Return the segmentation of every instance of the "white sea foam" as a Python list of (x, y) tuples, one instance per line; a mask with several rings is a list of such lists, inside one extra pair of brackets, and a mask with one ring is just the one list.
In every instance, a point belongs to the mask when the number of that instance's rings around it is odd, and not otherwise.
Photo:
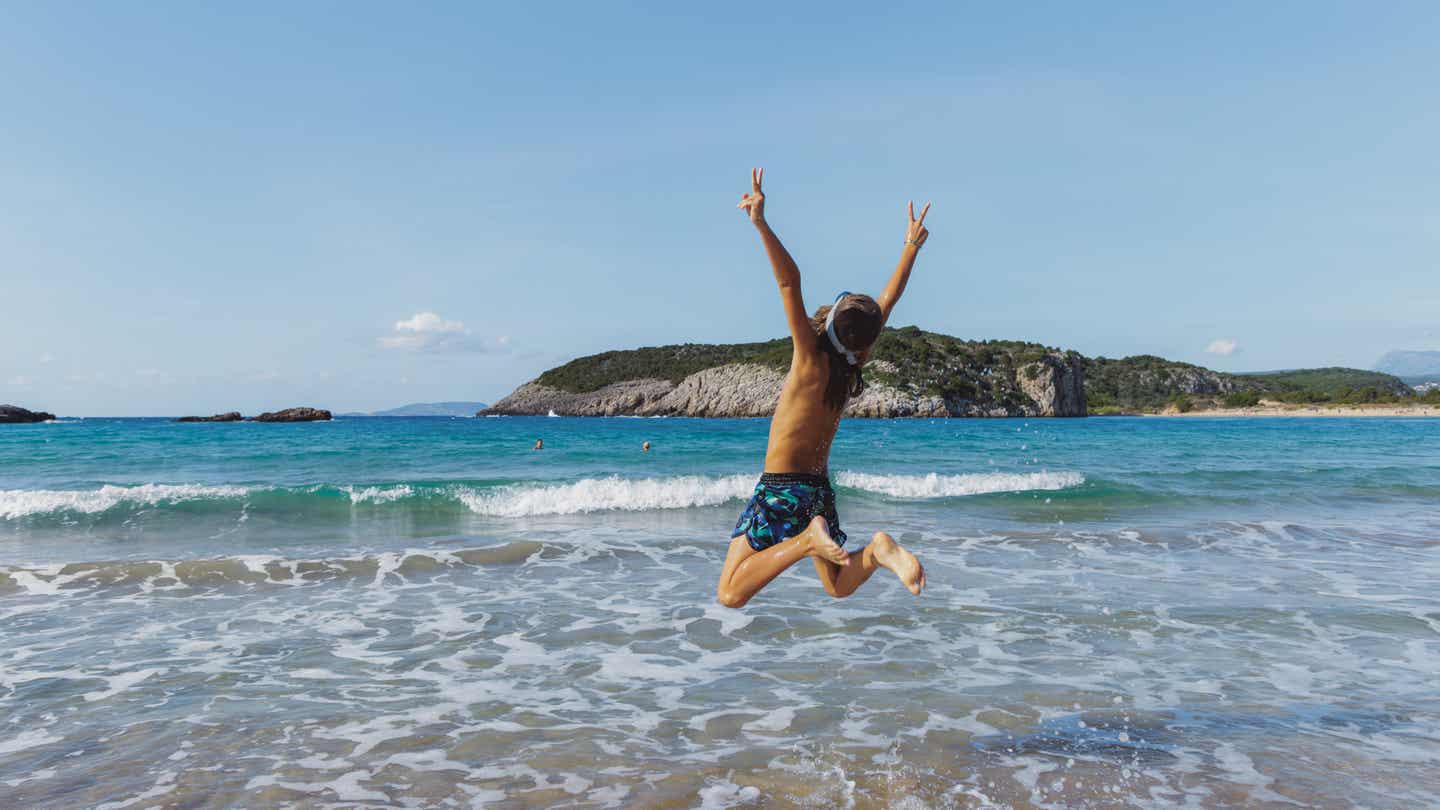
[(931, 473), (924, 475), (885, 475), (845, 471), (836, 474), (835, 481), (838, 485), (898, 498), (921, 499), (952, 497), (994, 493), (1042, 490), (1059, 490), (1077, 486), (1085, 482), (1084, 475), (1074, 472), (996, 473), (977, 473), (950, 475)]
[(238, 486), (210, 486), (194, 484), (144, 484), (136, 486), (122, 486), (106, 485), (97, 490), (0, 490), (0, 519), (13, 519), (39, 514), (61, 511), (67, 511), (91, 514), (103, 512), (123, 503), (147, 505), (204, 499), (241, 497), (250, 492), (250, 488)]
[(5, 739), (0, 739), (0, 754), (6, 754), (24, 750), (53, 742), (61, 741), (61, 737), (53, 735), (42, 729), (31, 729), (19, 732), (16, 736)]
[(107, 682), (107, 688), (84, 694), (83, 697), (86, 702), (94, 702), (112, 697), (159, 673), (165, 672), (165, 668), (149, 668), (111, 676), (98, 676)]
[[(646, 511), (712, 506), (749, 497), (757, 477), (754, 473), (719, 476), (696, 475), (648, 478), (603, 477), (560, 484), (528, 483), (491, 488), (457, 485), (432, 493), (456, 499), (477, 514), (495, 517), (518, 517), (573, 514), (606, 511)], [(191, 501), (243, 498), (257, 489), (238, 485), (145, 484), (132, 486), (106, 485), (94, 490), (0, 490), (0, 520), (57, 512), (97, 514), (122, 505), (155, 506)], [(888, 475), (843, 471), (833, 479), (840, 486), (895, 498), (926, 499), (1004, 492), (1065, 489), (1085, 482), (1080, 473), (1063, 472)], [(406, 483), (380, 486), (346, 485), (339, 488), (354, 504), (385, 505), (427, 493)]]
[(349, 486), (342, 488), (349, 496), (352, 503), (372, 503), (381, 504), (414, 496), (414, 490), (407, 484), (387, 487), (359, 487)]
[(761, 791), (755, 786), (741, 786), (727, 779), (711, 782), (699, 791), (700, 805), (701, 810), (720, 810), (750, 804), (758, 804), (761, 798)]
[(740, 474), (722, 477), (686, 476), (663, 478), (628, 479), (615, 476), (551, 485), (514, 485), (491, 490), (461, 489), (455, 495), (473, 511), (482, 515), (498, 517), (519, 517), (541, 515), (561, 515), (612, 510), (638, 511), (718, 505), (727, 501), (745, 498), (753, 491), (756, 476)]
[[(496, 517), (517, 517), (573, 514), (612, 510), (643, 511), (711, 506), (747, 498), (752, 493), (757, 476), (745, 474), (714, 477), (702, 476), (632, 479), (613, 476), (564, 484), (518, 484), (491, 490), (459, 489), (454, 495), (476, 513)], [(1085, 476), (1072, 472), (1000, 473), (901, 475), (880, 475), (845, 471), (835, 476), (838, 485), (895, 498), (920, 499), (963, 496), (989, 493), (1063, 489), (1083, 484)]]

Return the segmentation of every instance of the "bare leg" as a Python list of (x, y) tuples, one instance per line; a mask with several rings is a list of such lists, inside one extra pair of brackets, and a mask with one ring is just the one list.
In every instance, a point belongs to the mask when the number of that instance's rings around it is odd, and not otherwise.
[(830, 536), (827, 522), (817, 515), (805, 531), (762, 551), (755, 551), (743, 535), (732, 538), (730, 547), (717, 587), (717, 600), (726, 607), (742, 607), (757, 592), (790, 566), (807, 556), (829, 560), (838, 571), (849, 567), (849, 558)]
[(865, 548), (849, 554), (850, 562), (847, 566), (836, 565), (819, 558), (815, 559), (815, 566), (822, 584), (830, 595), (840, 598), (850, 595), (880, 567), (891, 569), (913, 594), (918, 595), (926, 584), (923, 567), (914, 555), (894, 541), (891, 536), (883, 532), (877, 532)]

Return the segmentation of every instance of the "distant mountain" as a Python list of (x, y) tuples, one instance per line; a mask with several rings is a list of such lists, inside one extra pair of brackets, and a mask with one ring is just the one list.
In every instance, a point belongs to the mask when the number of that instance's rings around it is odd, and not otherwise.
[(1375, 370), (1403, 377), (1440, 377), (1440, 351), (1396, 350), (1387, 353), (1376, 363)]
[(486, 408), (487, 403), (470, 401), (449, 401), (451, 402), (417, 403), (404, 405), (393, 409), (365, 413), (345, 414), (349, 416), (406, 417), (421, 416), (440, 416), (469, 417)]

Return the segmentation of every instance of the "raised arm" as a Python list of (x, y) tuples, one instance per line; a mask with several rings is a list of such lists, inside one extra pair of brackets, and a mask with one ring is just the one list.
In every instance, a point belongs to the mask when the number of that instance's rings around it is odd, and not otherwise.
[(752, 169), (752, 191), (743, 195), (737, 207), (745, 211), (759, 232), (776, 278), (796, 352), (814, 352), (815, 343), (814, 336), (802, 296), (800, 273), (793, 259), (765, 220), (764, 215), (765, 196), (762, 191), (763, 169)]
[(920, 249), (928, 238), (929, 234), (923, 223), (931, 204), (927, 202), (917, 221), (912, 202), (908, 206), (909, 223), (907, 229), (906, 239), (899, 262), (896, 268), (877, 301), (882, 313), (882, 326), (888, 319), (894, 307), (904, 292), (912, 269)]

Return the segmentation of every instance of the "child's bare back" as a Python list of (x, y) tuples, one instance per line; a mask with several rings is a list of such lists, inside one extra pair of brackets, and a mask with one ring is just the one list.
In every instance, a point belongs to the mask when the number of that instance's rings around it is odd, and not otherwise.
[(880, 566), (892, 570), (912, 593), (920, 593), (926, 581), (919, 561), (884, 532), (876, 532), (867, 546), (847, 554), (842, 547), (848, 537), (840, 527), (827, 465), (830, 448), (846, 403), (864, 391), (862, 368), (890, 313), (905, 288), (918, 251), (929, 236), (924, 224), (928, 203), (917, 220), (912, 206), (902, 258), (878, 300), (862, 294), (841, 293), (830, 306), (820, 308), (813, 317), (807, 313), (801, 292), (799, 269), (764, 219), (763, 170), (752, 170), (752, 189), (739, 203), (760, 233), (778, 283), (793, 342), (792, 360), (771, 425), (763, 473), (753, 496), (736, 525), (717, 590), (722, 605), (740, 607), (780, 573), (803, 557), (811, 557), (826, 591), (836, 597), (848, 596)]
[(800, 471), (823, 475), (827, 471), (830, 446), (837, 431), (841, 414), (826, 405), (823, 395), (830, 372), (828, 358), (823, 355), (804, 359), (796, 357), (786, 378), (771, 423), (764, 467), (767, 472)]

